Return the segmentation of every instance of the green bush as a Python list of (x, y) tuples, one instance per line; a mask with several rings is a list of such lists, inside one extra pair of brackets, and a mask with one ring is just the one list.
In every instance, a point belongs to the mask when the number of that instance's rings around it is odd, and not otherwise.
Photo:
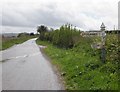
[(74, 26), (74, 28), (69, 24), (68, 24), (61, 26), (60, 29), (54, 30), (56, 31), (40, 31), (40, 35), (39, 39), (42, 40), (50, 41), (51, 42), (55, 45), (59, 47), (67, 49), (68, 48), (72, 48), (74, 45), (78, 40), (80, 35), (80, 31), (78, 31)]
[(73, 29), (69, 27), (71, 26), (69, 25), (64, 25), (66, 26), (62, 26), (60, 27), (59, 36), (58, 42), (60, 47), (66, 48), (70, 48), (73, 47), (74, 43), (73, 42), (73, 38), (72, 33)]
[(59, 45), (59, 30), (55, 30), (53, 34), (52, 41), (53, 44), (55, 45)]
[(29, 33), (24, 33), (26, 32), (22, 33), (19, 33), (17, 37), (29, 36)]
[(40, 26), (38, 26), (37, 31), (38, 33), (39, 31), (40, 36), (39, 34), (39, 39), (42, 40), (46, 40), (47, 35), (46, 37), (47, 34), (45, 33), (48, 32), (48, 28), (46, 26), (42, 25)]

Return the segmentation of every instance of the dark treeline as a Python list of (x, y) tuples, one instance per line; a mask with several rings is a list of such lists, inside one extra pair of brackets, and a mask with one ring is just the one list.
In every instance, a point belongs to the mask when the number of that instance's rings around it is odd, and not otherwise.
[(105, 31), (106, 33), (111, 34), (118, 34), (119, 33), (120, 35), (120, 30), (112, 30), (108, 31)]
[(46, 26), (42, 25), (38, 27), (37, 32), (39, 32), (40, 33), (39, 38), (39, 39), (43, 41), (44, 40), (45, 41), (49, 41), (53, 43), (55, 45), (59, 47), (66, 48), (67, 49), (68, 48), (72, 48), (78, 40), (80, 36), (80, 30), (76, 29), (76, 28), (69, 24), (66, 24), (62, 26), (58, 29), (54, 30), (53, 29), (49, 30), (48, 29)]

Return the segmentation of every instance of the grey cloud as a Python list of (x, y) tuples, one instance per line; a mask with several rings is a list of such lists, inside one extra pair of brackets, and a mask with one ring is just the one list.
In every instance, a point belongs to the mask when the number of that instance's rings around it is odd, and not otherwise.
[[(118, 24), (116, 22), (117, 18), (115, 18), (117, 13), (115, 12), (117, 12), (110, 2), (111, 6), (112, 7), (106, 6), (105, 7), (104, 3), (100, 3), (98, 7), (98, 3), (92, 4), (93, 1), (95, 2), (99, 2), (97, 0), (93, 0), (91, 2), (89, 0), (85, 0), (86, 1), (84, 4), (83, 0), (76, 0), (76, 2), (73, 2), (72, 0), (69, 2), (66, 0), (64, 4), (64, 1), (60, 2), (59, 0), (52, 0), (52, 2), (45, 1), (45, 2), (40, 1), (37, 3), (6, 3), (4, 7), (3, 6), (2, 17), (2, 25), (5, 26), (10, 26), (17, 27), (15, 26), (22, 27), (36, 27), (37, 25), (44, 24), (48, 26), (54, 27), (58, 27), (65, 23), (70, 23), (78, 27), (83, 28), (88, 28), (86, 29), (94, 28), (98, 28), (100, 23), (105, 21), (107, 23), (104, 23), (110, 26)], [(90, 2), (91, 3), (86, 3), (88, 1)], [(111, 10), (113, 12), (110, 12), (110, 8)], [(101, 0), (101, 2), (103, 1), (105, 0)], [(109, 2), (111, 0), (107, 1)], [(111, 23), (111, 24), (109, 23), (110, 21)], [(113, 13), (114, 10), (114, 15)], [(104, 14), (101, 13), (103, 12)], [(117, 3), (117, 0), (116, 1)], [(114, 22), (111, 22), (112, 21)]]
[[(20, 11), (16, 9), (18, 8), (14, 9), (12, 9), (9, 11), (10, 10), (6, 11), (8, 10), (3, 10), (2, 13), (2, 17), (3, 15), (2, 20), (2, 25), (5, 26), (31, 26), (32, 25), (30, 21), (31, 20), (26, 17), (29, 15), (25, 14), (25, 15), (19, 12)], [(25, 10), (25, 12), (26, 12), (26, 11)]]
[(40, 24), (45, 24), (49, 26), (59, 26), (65, 22), (67, 22), (67, 21), (59, 17), (61, 16), (55, 14), (57, 13), (54, 11), (57, 6), (51, 5), (46, 5), (48, 6), (44, 7), (41, 9), (37, 8), (39, 9), (32, 9), (31, 7), (31, 9), (27, 11), (25, 10), (21, 10), (23, 11), (16, 9), (18, 8), (12, 7), (13, 8), (9, 7), (12, 9), (7, 9), (11, 11), (8, 11), (3, 9), (2, 16), (3, 16), (2, 19), (2, 25), (5, 26), (22, 26), (33, 27)]

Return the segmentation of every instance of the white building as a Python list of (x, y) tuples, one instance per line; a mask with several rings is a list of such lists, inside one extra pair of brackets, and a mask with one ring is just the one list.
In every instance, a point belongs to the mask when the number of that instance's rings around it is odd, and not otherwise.
[(98, 30), (92, 30), (84, 32), (83, 32), (80, 34), (84, 37), (91, 36), (105, 36), (106, 35), (105, 30), (106, 27), (105, 26), (103, 22), (100, 27), (102, 29)]
[(85, 37), (90, 36), (101, 36), (101, 31), (99, 30), (89, 30), (91, 31), (82, 32), (81, 35)]

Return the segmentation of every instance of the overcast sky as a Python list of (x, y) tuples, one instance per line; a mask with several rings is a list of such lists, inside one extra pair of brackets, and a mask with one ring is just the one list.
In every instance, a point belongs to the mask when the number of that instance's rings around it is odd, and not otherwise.
[(66, 23), (70, 23), (84, 30), (99, 29), (100, 26), (103, 21), (107, 28), (108, 30), (113, 29), (114, 25), (118, 28), (118, 1), (120, 0), (3, 0), (0, 6), (2, 5), (2, 10), (0, 10), (0, 18), (2, 15), (0, 26), (2, 26), (2, 32), (12, 32), (10, 31), (19, 32), (28, 31), (30, 32), (35, 31), (37, 26), (43, 24), (50, 27), (57, 28)]

